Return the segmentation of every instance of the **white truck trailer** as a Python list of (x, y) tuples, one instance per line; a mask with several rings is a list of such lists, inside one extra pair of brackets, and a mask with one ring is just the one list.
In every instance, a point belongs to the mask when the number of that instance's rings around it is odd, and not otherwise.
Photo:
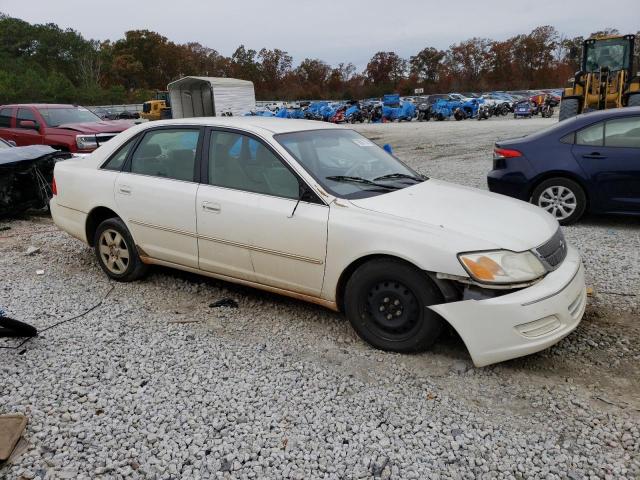
[(184, 118), (227, 115), (240, 116), (256, 108), (254, 84), (250, 81), (228, 78), (187, 76), (168, 84), (169, 93), (173, 118)]

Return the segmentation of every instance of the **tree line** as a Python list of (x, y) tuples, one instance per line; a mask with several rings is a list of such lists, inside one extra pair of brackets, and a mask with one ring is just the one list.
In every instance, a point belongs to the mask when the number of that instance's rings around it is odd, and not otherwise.
[[(502, 41), (480, 38), (472, 38), (450, 46), (446, 51), (427, 46), (409, 58), (403, 58), (394, 52), (376, 52), (361, 72), (350, 62), (333, 66), (320, 59), (306, 58), (295, 66), (291, 55), (280, 49), (253, 49), (240, 45), (230, 57), (196, 42), (178, 44), (155, 32), (147, 30), (127, 31), (123, 39), (102, 41), (86, 39), (73, 29), (62, 29), (55, 24), (32, 24), (0, 13), (0, 104), (14, 102), (70, 102), (82, 104), (111, 104), (137, 102), (152, 98), (154, 90), (164, 90), (169, 82), (186, 75), (239, 78), (254, 81), (257, 99), (342, 99), (376, 97), (392, 92), (410, 94), (417, 88), (424, 88), (426, 93), (561, 87), (579, 67), (583, 37), (566, 37), (551, 26), (542, 26)], [(619, 33), (614, 29), (606, 29), (590, 35)]]

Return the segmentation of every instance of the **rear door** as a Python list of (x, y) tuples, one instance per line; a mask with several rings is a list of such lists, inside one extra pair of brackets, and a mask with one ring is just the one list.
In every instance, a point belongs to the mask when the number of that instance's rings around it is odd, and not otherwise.
[(198, 168), (201, 149), (201, 129), (197, 127), (163, 127), (146, 131), (129, 156), (123, 170), (118, 176), (115, 183), (115, 200), (120, 214), (129, 228), (142, 255), (176, 264), (197, 268), (198, 262), (195, 203), (198, 186)]
[(576, 132), (575, 144), (572, 149), (575, 158), (593, 183), (601, 205), (599, 210), (615, 212), (640, 212), (640, 116), (630, 116), (630, 117), (614, 119), (597, 123)]
[(0, 138), (6, 140), (10, 140), (15, 141), (15, 135), (12, 129), (13, 121), (13, 113), (14, 109), (11, 107), (5, 107), (0, 110)]

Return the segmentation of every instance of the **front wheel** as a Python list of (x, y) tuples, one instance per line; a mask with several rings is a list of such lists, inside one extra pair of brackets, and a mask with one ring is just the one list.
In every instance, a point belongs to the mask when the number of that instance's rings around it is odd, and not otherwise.
[(633, 94), (629, 95), (628, 100), (628, 106), (631, 107), (636, 106), (640, 106), (640, 94), (636, 93), (637, 94)]
[(544, 181), (535, 188), (532, 195), (532, 202), (545, 210), (556, 218), (561, 225), (566, 225), (574, 223), (579, 220), (586, 210), (587, 202), (586, 195), (582, 187), (572, 180), (565, 178), (558, 177), (549, 179)]
[(111, 218), (102, 222), (97, 228), (94, 239), (94, 250), (99, 263), (104, 272), (110, 277), (118, 281), (128, 282), (136, 280), (142, 277), (148, 271), (148, 266), (143, 263), (139, 256), (134, 242), (126, 226), (120, 218)]
[(579, 114), (580, 104), (580, 100), (576, 98), (567, 98), (561, 100), (560, 106), (559, 121), (562, 121), (574, 117)]
[(383, 350), (399, 352), (411, 352), (423, 350), (433, 344), (441, 332), (444, 322), (442, 318), (426, 307), (444, 302), (441, 292), (435, 284), (420, 270), (399, 260), (385, 259), (371, 261), (360, 266), (349, 279), (345, 292), (345, 314), (355, 330), (361, 338), (373, 346)]

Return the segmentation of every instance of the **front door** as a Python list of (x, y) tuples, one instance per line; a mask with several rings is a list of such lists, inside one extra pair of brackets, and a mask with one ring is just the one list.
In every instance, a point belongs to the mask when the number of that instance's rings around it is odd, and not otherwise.
[[(43, 144), (43, 137), (39, 130), (44, 128), (39, 119), (31, 108), (26, 108), (22, 107), (17, 109), (17, 113), (15, 127), (13, 131), (13, 139), (16, 143), (17, 146), (25, 146)], [(24, 127), (20, 126), (20, 122), (25, 121), (33, 122), (33, 126)]]
[[(255, 282), (308, 295), (319, 296), (322, 288), (326, 250), (328, 213), (330, 209), (311, 193), (300, 201), (294, 214), (302, 181), (268, 145), (256, 137), (229, 130), (212, 130), (208, 144), (208, 161), (206, 165), (209, 186), (202, 186), (198, 195), (198, 228), (201, 268), (248, 279), (250, 272)], [(226, 256), (234, 258), (236, 263), (231, 265)]]
[(177, 127), (152, 129), (146, 132), (129, 157), (123, 170), (118, 176), (115, 183), (115, 199), (120, 214), (126, 223), (142, 255), (169, 262), (194, 268), (198, 266), (197, 234), (196, 223), (197, 168), (200, 149), (199, 145), (200, 129), (196, 127)]
[(600, 122), (577, 132), (573, 153), (577, 161), (594, 184), (604, 211), (627, 212), (640, 212), (640, 115), (624, 118), (614, 119), (604, 122)]

